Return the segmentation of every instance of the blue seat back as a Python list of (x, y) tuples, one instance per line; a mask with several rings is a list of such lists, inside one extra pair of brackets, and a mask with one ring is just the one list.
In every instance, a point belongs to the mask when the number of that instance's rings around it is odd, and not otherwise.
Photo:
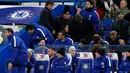
[(36, 62), (34, 66), (34, 73), (48, 73), (50, 64), (49, 56), (46, 54), (34, 54), (35, 58), (36, 58)]
[(76, 73), (91, 73), (92, 72), (92, 68), (93, 62), (94, 61), (93, 56), (91, 52), (79, 52), (80, 55), (78, 63), (78, 66), (76, 70)]

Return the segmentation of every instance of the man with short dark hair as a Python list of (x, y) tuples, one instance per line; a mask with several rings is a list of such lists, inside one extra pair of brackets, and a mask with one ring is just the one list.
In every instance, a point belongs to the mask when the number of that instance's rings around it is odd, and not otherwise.
[(112, 71), (112, 64), (110, 58), (107, 56), (105, 55), (107, 54), (103, 48), (98, 49), (95, 53), (96, 57), (96, 58), (94, 62), (93, 69), (92, 68), (92, 73), (111, 73)]
[(54, 44), (59, 45), (73, 45), (73, 40), (71, 38), (67, 37), (66, 36), (66, 32), (65, 31), (61, 31), (58, 33), (58, 37), (55, 41)]
[(38, 44), (36, 49), (35, 47), (35, 53), (38, 53), (47, 54), (48, 50), (48, 48), (44, 45), (46, 45), (45, 42), (45, 40), (41, 38), (37, 39)]
[[(4, 32), (6, 37), (8, 37), (8, 42), (9, 40), (10, 46), (9, 44), (11, 51), (12, 49), (11, 54), (11, 56), (9, 60), (7, 62), (8, 66), (8, 70), (10, 73), (14, 73), (14, 71), (17, 73), (25, 73), (25, 68), (28, 61), (28, 58), (27, 49), (23, 41), (22, 40), (22, 39), (15, 35), (13, 29), (9, 28), (6, 28)], [(14, 69), (17, 68), (17, 70)]]
[(54, 40), (53, 36), (52, 35), (49, 30), (45, 27), (43, 26), (37, 25), (33, 26), (35, 25), (26, 25), (25, 30), (26, 28), (26, 31), (30, 34), (31, 40), (33, 44), (39, 44), (35, 41), (40, 38), (44, 38), (45, 39), (45, 43), (48, 44), (52, 44)]
[(70, 59), (66, 56), (65, 52), (65, 48), (61, 48), (57, 51), (56, 56), (56, 57), (52, 63), (51, 68), (51, 73), (70, 73), (71, 69), (71, 64)]
[(124, 12), (121, 11), (120, 13), (119, 11), (117, 15), (118, 19), (113, 25), (112, 29), (116, 31), (120, 37), (122, 37), (126, 39), (127, 40), (129, 40), (128, 32), (129, 22), (125, 20), (124, 19)]
[[(51, 65), (53, 61), (55, 58), (55, 52), (56, 54), (55, 48), (51, 47), (48, 48), (48, 53), (50, 60), (50, 67), (51, 69)], [(49, 69), (49, 73), (52, 73), (50, 71)]]
[(41, 12), (40, 16), (40, 20), (37, 22), (41, 25), (44, 25), (46, 27), (51, 31), (53, 31), (53, 27), (52, 26), (53, 22), (53, 18), (51, 12), (52, 9), (54, 5), (54, 2), (48, 1), (47, 1), (45, 5), (45, 7)]
[(119, 73), (130, 73), (130, 50), (127, 50), (125, 54), (126, 54), (126, 58), (125, 59), (119, 67), (118, 72)]

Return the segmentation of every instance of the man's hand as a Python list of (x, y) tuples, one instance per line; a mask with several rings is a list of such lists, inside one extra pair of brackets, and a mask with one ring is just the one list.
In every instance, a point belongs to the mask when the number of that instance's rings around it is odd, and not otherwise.
[(55, 35), (56, 33), (55, 29), (54, 31), (53, 29), (52, 34)]
[(11, 70), (12, 68), (12, 63), (9, 63), (8, 66), (8, 70)]

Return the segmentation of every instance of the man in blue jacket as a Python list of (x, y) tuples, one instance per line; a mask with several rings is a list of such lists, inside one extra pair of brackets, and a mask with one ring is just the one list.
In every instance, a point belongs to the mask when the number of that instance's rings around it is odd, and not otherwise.
[(50, 71), (51, 68), (51, 65), (53, 61), (56, 57), (55, 55), (56, 53), (55, 48), (51, 47), (48, 48), (48, 53), (50, 60), (50, 62), (49, 73), (51, 73), (51, 69)]
[(30, 34), (30, 38), (31, 38), (33, 44), (39, 44), (35, 42), (37, 41), (36, 40), (39, 38), (44, 38), (45, 39), (45, 43), (48, 44), (52, 44), (54, 40), (53, 36), (52, 35), (48, 29), (46, 27), (38, 25), (39, 24), (34, 24), (36, 25), (27, 25), (25, 29), (26, 29), (26, 31)]
[(14, 70), (16, 68), (18, 69), (16, 70), (15, 71), (17, 73), (24, 73), (25, 72), (25, 68), (28, 61), (28, 58), (27, 49), (24, 43), (21, 38), (20, 38), (14, 34), (12, 33), (14, 33), (13, 29), (9, 28), (6, 28), (4, 32), (6, 37), (8, 37), (8, 42), (9, 40), (10, 46), (9, 44), (12, 54), (11, 52), (11, 56), (7, 63), (8, 63), (8, 70), (10, 73), (14, 73)]
[(112, 69), (110, 68), (112, 67), (110, 58), (107, 56), (106, 55), (106, 54), (104, 49), (98, 49), (95, 54), (96, 54), (96, 59), (95, 59), (93, 68), (92, 73), (111, 73)]
[(84, 19), (89, 19), (90, 22), (95, 30), (95, 32), (99, 32), (100, 30), (100, 26), (99, 22), (100, 24), (100, 20), (99, 16), (94, 7), (94, 5), (93, 1), (87, 1), (86, 4), (86, 8), (83, 8), (80, 13)]
[(66, 36), (66, 32), (65, 31), (61, 31), (58, 33), (58, 37), (55, 41), (54, 44), (59, 45), (67, 45), (65, 46), (69, 45), (73, 45), (73, 40), (71, 38), (67, 37)]
[(127, 50), (126, 55), (126, 59), (125, 60), (119, 67), (118, 73), (130, 73), (130, 50)]
[(63, 48), (61, 48), (57, 51), (56, 56), (57, 56), (52, 63), (51, 68), (51, 73), (70, 73), (71, 69), (71, 62), (69, 58), (65, 55), (65, 49)]
[(70, 46), (69, 49), (69, 51), (72, 57), (72, 69), (71, 73), (75, 73), (76, 67), (77, 69), (78, 62), (79, 58), (78, 60), (79, 54), (76, 53), (76, 50), (74, 46)]

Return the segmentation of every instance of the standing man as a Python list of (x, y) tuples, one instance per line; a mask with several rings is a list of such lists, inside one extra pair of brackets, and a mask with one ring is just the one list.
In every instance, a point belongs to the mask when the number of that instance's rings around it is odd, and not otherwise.
[[(8, 61), (8, 70), (10, 73), (14, 73), (14, 71), (17, 73), (24, 73), (25, 72), (25, 68), (28, 61), (28, 58), (27, 49), (23, 41), (22, 40), (22, 39), (15, 35), (13, 29), (9, 28), (6, 28), (4, 32), (6, 37), (8, 37), (8, 40), (10, 44), (10, 48), (12, 53), (11, 52), (11, 56), (9, 60)], [(17, 68), (17, 70), (14, 69)]]
[(51, 12), (52, 9), (54, 5), (54, 3), (50, 1), (48, 1), (47, 3), (46, 1), (45, 7), (41, 12), (40, 16), (40, 20), (38, 22), (39, 24), (44, 26), (47, 27), (52, 33), (53, 29), (52, 25), (53, 23), (53, 18)]
[(83, 8), (80, 13), (84, 19), (88, 19), (92, 25), (92, 26), (95, 31), (96, 32), (101, 34), (102, 35), (103, 35), (103, 31), (102, 26), (100, 23), (100, 19), (99, 16), (94, 7), (94, 5), (93, 1), (87, 1), (86, 4), (86, 8)]

